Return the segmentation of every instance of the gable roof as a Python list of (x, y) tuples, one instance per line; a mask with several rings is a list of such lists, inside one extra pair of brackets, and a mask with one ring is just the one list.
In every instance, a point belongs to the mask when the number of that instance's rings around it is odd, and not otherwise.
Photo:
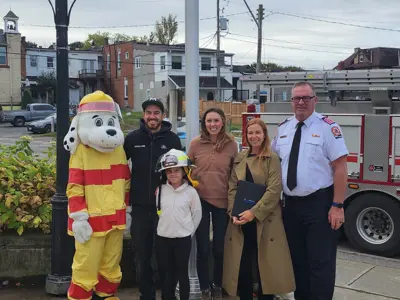
[(14, 15), (16, 14), (10, 10), (7, 14), (8, 15), (4, 16), (4, 18), (17, 19), (19, 19), (18, 16)]
[[(381, 68), (388, 68), (397, 67), (399, 64), (399, 58), (400, 48), (376, 47), (374, 48), (368, 48), (366, 49), (356, 48), (354, 52), (347, 58), (339, 63), (334, 69), (358, 69)], [(367, 61), (355, 63), (354, 60), (359, 54), (363, 54)], [(372, 62), (370, 60), (372, 56)]]

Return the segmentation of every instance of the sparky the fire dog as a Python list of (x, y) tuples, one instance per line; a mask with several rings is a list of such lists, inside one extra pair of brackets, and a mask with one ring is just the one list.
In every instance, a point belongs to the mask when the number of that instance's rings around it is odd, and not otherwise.
[(84, 96), (79, 105), (78, 112), (71, 124), (69, 131), (64, 140), (64, 148), (71, 153), (69, 168), (69, 179), (67, 188), (68, 204), (68, 233), (75, 238), (75, 253), (72, 266), (72, 279), (68, 294), (68, 299), (110, 299), (118, 300), (114, 295), (120, 283), (122, 276), (120, 266), (120, 261), (122, 254), (124, 233), (129, 231), (131, 221), (129, 201), (130, 177), (130, 172), (123, 146), (124, 136), (120, 126), (119, 119), (121, 112), (111, 97), (100, 91)]

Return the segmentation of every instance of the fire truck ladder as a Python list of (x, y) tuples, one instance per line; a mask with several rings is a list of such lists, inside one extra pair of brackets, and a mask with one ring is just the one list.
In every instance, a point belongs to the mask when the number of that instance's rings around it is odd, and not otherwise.
[(336, 106), (337, 101), (343, 100), (347, 97), (356, 100), (371, 100), (375, 114), (391, 114), (392, 99), (399, 99), (400, 93), (400, 69), (377, 69), (375, 70), (349, 70), (343, 71), (283, 72), (269, 73), (257, 75), (245, 75), (240, 78), (243, 83), (260, 84), (262, 88), (267, 90), (268, 95), (274, 95), (274, 90), (281, 88), (290, 89), (297, 81), (307, 81), (313, 84), (316, 88), (316, 92), (319, 97), (328, 97), (332, 106)]

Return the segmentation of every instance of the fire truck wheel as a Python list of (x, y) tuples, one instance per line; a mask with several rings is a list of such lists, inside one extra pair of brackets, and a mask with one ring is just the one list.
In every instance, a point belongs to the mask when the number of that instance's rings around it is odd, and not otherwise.
[(350, 243), (359, 251), (388, 257), (392, 257), (400, 252), (400, 203), (396, 200), (387, 195), (378, 193), (367, 193), (359, 196), (352, 201), (345, 210), (345, 220), (344, 228), (345, 234)]

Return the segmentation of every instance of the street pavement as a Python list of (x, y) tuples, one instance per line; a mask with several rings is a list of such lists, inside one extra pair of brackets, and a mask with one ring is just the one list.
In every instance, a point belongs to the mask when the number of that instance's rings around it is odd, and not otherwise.
[[(334, 300), (377, 300), (400, 299), (400, 261), (396, 259), (390, 259), (356, 253), (351, 251), (341, 249), (338, 251), (337, 268), (336, 284)], [(25, 299), (34, 300), (52, 300), (67, 299), (64, 297), (55, 297), (46, 294), (43, 286), (39, 287), (34, 287), (12, 288), (0, 289), (0, 298), (10, 300), (21, 300)], [(121, 300), (139, 300), (139, 295), (137, 288), (120, 288), (118, 295)], [(238, 300), (238, 297), (227, 297), (224, 299)], [(159, 293), (157, 299), (161, 299)]]
[(28, 136), (32, 137), (31, 146), (33, 151), (39, 154), (47, 150), (50, 145), (51, 141), (55, 140), (55, 138), (48, 136), (40, 134), (33, 134), (28, 132), (26, 127), (15, 127), (8, 123), (0, 123), (0, 145), (14, 145), (17, 140), (22, 136)]

